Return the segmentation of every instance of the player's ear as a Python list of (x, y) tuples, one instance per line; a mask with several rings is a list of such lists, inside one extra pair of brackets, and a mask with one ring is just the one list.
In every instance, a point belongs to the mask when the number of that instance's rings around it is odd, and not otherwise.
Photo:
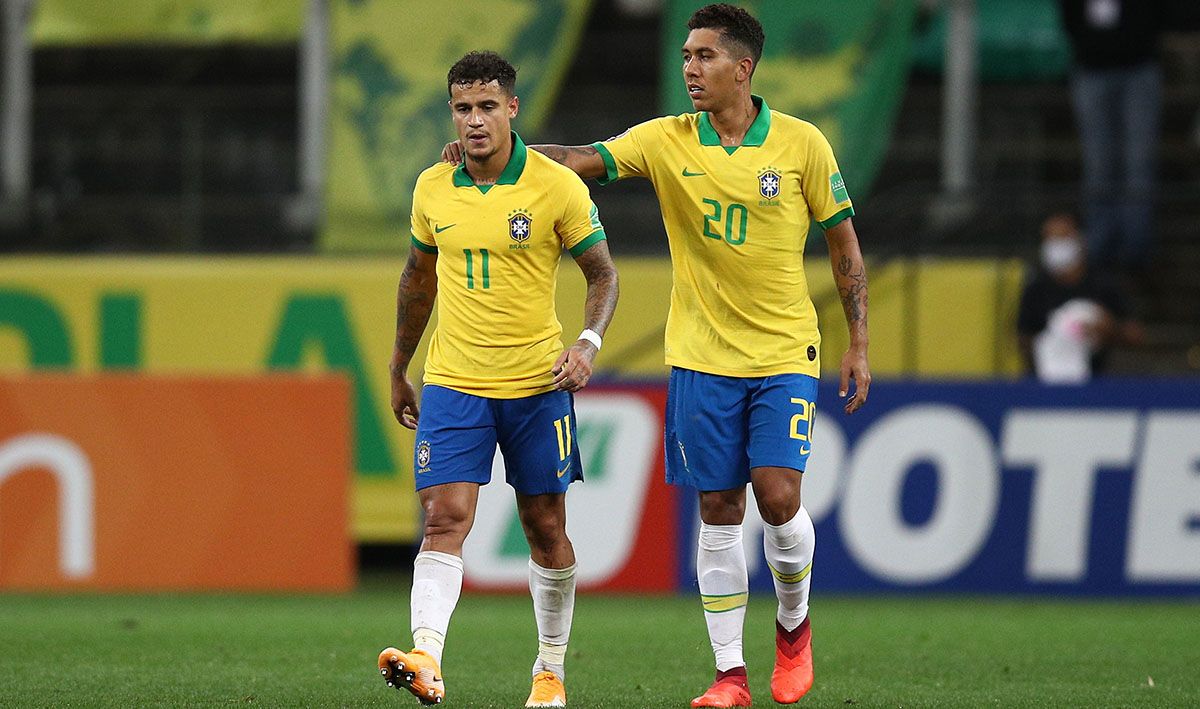
[(519, 98), (514, 94), (510, 99), (508, 105), (508, 114), (510, 119), (517, 116), (519, 109)]
[(754, 60), (750, 57), (743, 57), (738, 63), (737, 68), (735, 73), (735, 77), (738, 82), (749, 81), (755, 67)]

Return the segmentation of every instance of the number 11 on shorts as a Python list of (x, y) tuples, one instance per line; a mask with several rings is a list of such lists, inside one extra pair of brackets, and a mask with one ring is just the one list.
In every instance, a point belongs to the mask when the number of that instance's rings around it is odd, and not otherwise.
[(566, 460), (568, 456), (572, 453), (572, 438), (570, 426), (570, 414), (554, 421), (554, 425), (556, 430), (558, 447), (560, 456), (560, 460)]

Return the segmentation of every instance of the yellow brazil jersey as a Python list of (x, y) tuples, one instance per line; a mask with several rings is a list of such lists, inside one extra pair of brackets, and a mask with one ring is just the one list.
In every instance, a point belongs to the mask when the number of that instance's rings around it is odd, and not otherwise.
[(819, 332), (803, 269), (803, 252), (810, 223), (815, 219), (827, 230), (854, 213), (830, 145), (815, 125), (770, 109), (760, 97), (752, 97), (760, 111), (739, 147), (723, 147), (706, 112), (654, 119), (631, 128), (622, 135), (594, 145), (603, 157), (607, 172), (601, 183), (632, 176), (648, 177), (657, 192), (672, 258), (673, 284), (665, 341), (666, 364), (713, 374), (738, 377), (755, 377), (786, 373), (819, 374)]
[(438, 281), (437, 320), (425, 366), (424, 382), (490, 398), (520, 398), (552, 390), (551, 366), (561, 351), (561, 326), (554, 311), (557, 271), (564, 245), (576, 256), (606, 237), (586, 186), (572, 171), (527, 148), (513, 132), (513, 154), (494, 186), (476, 186), (463, 165), (438, 164), (422, 172), (415, 185), (411, 223), (414, 248), (438, 255), (436, 269)]

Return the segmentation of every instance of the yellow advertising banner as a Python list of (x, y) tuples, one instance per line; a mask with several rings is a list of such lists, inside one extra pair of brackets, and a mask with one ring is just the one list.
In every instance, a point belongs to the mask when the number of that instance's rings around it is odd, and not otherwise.
[[(354, 485), (351, 503), (354, 537), (361, 542), (412, 541), (418, 538), (419, 510), (412, 484), (412, 433), (395, 422), (390, 406), (389, 361), (395, 330), (395, 293), (403, 262), (398, 258), (195, 257), (97, 258), (0, 258), (0, 374), (39, 371), (98, 372), (125, 371), (158, 374), (232, 374), (277, 371), (340, 371), (352, 380), (353, 461)], [(665, 322), (670, 273), (662, 260), (643, 260), (622, 265), (632, 297), (620, 316), (628, 324), (606, 337), (606, 349), (624, 350), (622, 375), (662, 376), (661, 325)], [(581, 330), (586, 282), (568, 258), (560, 271), (558, 310), (567, 332)], [(428, 340), (427, 336), (416, 353), (410, 374), (419, 381)], [(637, 285), (655, 296), (639, 301)]]
[[(352, 381), (353, 529), (358, 542), (413, 541), (419, 536), (419, 511), (412, 485), (412, 433), (393, 421), (387, 367), (395, 332), (395, 292), (402, 265), (401, 258), (225, 257), (93, 258), (0, 258), (0, 373), (52, 370), (74, 372), (126, 371), (159, 374), (249, 374), (273, 371), (340, 371)], [(910, 259), (871, 269), (871, 363), (874, 376), (990, 377), (1019, 371), (1012, 327), (1021, 279), (1021, 264), (1011, 261)], [(670, 262), (665, 259), (629, 258), (616, 261), (621, 275), (621, 301), (597, 363), (597, 377), (663, 381), (667, 375), (662, 348), (671, 284)], [(822, 328), (822, 359), (829, 373), (835, 372), (847, 343), (844, 318), (827, 261), (814, 257), (806, 267)], [(568, 338), (581, 329), (586, 284), (578, 269), (565, 257), (559, 274), (557, 310)], [(417, 351), (410, 374), (419, 381), (428, 336)]]
[(352, 380), (353, 470), (356, 474), (351, 505), (355, 537), (360, 541), (411, 540), (416, 536), (418, 513), (411, 482), (411, 434), (395, 423), (390, 410), (387, 365), (394, 335), (395, 289), (401, 265), (398, 261), (288, 259), (278, 257), (226, 259), (8, 259), (0, 262), (0, 371), (61, 370), (76, 372), (127, 371), (161, 374), (209, 374), (339, 370)]

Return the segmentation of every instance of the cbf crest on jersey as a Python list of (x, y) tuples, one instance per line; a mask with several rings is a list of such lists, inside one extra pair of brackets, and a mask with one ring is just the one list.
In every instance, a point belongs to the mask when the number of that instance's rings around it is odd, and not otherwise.
[(417, 453), (416, 457), (418, 466), (418, 472), (423, 472), (428, 469), (431, 457), (431, 447), (428, 441), (422, 440), (417, 447)]
[(520, 244), (525, 242), (529, 237), (531, 232), (532, 216), (527, 210), (519, 209), (510, 213), (508, 221), (511, 239)]
[(781, 172), (777, 169), (773, 167), (767, 167), (760, 171), (758, 181), (759, 192), (763, 199), (759, 206), (768, 206), (776, 204), (781, 191)]

